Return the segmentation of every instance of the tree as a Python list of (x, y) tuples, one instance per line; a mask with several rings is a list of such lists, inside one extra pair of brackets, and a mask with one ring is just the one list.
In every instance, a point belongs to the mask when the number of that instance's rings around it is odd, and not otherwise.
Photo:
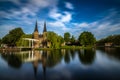
[(68, 32), (64, 33), (64, 38), (65, 42), (69, 42), (70, 40), (70, 34), (71, 33)]
[(79, 40), (81, 44), (85, 46), (88, 45), (94, 45), (94, 44), (96, 40), (94, 36), (91, 32), (85, 31), (81, 33), (79, 37)]
[(110, 42), (114, 44), (115, 45), (120, 45), (120, 35), (111, 35), (107, 37), (99, 40), (98, 42), (97, 40), (97, 45), (104, 45), (105, 43), (109, 43)]
[(29, 41), (27, 40), (22, 39), (25, 38), (32, 38), (32, 34), (26, 34), (22, 35), (18, 41), (16, 43), (17, 46), (25, 46), (23, 47), (29, 46)]
[(75, 42), (75, 38), (72, 34), (71, 41), (73, 44)]
[(0, 46), (1, 48), (1, 43), (2, 41), (0, 37), (0, 39)]
[(8, 33), (10, 34), (7, 34), (7, 35), (3, 37), (2, 42), (2, 43), (7, 44), (9, 45), (7, 46), (15, 46), (16, 44), (16, 43), (24, 33), (22, 29), (20, 28), (16, 28), (12, 30)]
[(53, 32), (49, 31), (48, 33), (47, 31), (47, 40), (51, 42), (51, 46), (49, 47), (54, 48), (58, 49), (56, 48), (60, 48), (61, 45), (64, 41), (62, 37)]
[(0, 37), (0, 43), (1, 45), (1, 41), (2, 41)]

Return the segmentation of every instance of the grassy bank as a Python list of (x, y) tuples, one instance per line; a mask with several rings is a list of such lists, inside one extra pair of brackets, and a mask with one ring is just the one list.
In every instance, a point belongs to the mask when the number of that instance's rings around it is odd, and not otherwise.
[(53, 50), (55, 48), (37, 48), (34, 50)]
[(61, 49), (86, 49), (93, 48), (93, 46), (85, 46), (87, 47), (81, 46), (62, 46)]
[(83, 47), (81, 46), (63, 46), (59, 49), (81, 49)]
[[(92, 46), (85, 46), (87, 47), (81, 46), (63, 46), (59, 48), (56, 49), (89, 49), (94, 47)], [(34, 50), (53, 50), (57, 48), (55, 48), (37, 48)]]

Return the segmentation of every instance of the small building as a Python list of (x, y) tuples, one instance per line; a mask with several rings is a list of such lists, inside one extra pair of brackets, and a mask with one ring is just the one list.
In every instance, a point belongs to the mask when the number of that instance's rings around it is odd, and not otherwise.
[(105, 43), (105, 47), (109, 47), (113, 46), (113, 43), (111, 42), (107, 42), (109, 43)]

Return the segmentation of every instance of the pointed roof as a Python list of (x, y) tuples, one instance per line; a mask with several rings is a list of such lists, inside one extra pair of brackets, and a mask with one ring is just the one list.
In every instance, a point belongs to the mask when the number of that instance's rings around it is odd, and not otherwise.
[(34, 33), (36, 30), (38, 33), (38, 29), (37, 20), (36, 21)]
[(44, 27), (43, 32), (47, 32), (46, 25), (46, 20), (44, 23)]

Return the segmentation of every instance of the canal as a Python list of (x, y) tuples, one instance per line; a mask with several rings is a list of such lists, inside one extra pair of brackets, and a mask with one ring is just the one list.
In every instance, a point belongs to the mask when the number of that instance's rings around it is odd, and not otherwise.
[(120, 80), (120, 48), (99, 48), (97, 49), (69, 49), (53, 50), (49, 50), (31, 51), (13, 52), (0, 52), (0, 80), (98, 80), (96, 79), (105, 80)]

